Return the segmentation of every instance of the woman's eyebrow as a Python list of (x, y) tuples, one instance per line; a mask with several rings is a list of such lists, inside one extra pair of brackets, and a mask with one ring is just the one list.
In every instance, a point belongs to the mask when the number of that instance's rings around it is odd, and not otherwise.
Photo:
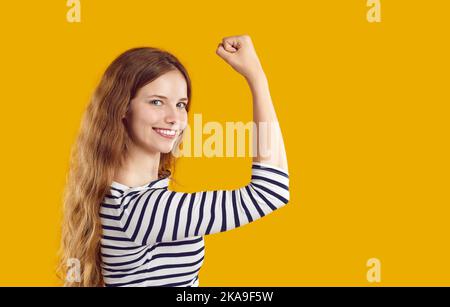
[[(156, 97), (165, 99), (169, 99), (168, 98), (162, 95), (150, 95), (146, 97), (148, 97), (148, 98), (152, 97)], [(188, 98), (181, 98), (178, 100), (188, 101)]]

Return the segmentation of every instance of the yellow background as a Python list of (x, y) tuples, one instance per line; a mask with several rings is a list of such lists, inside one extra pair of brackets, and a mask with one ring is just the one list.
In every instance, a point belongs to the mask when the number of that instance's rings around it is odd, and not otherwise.
[[(1, 222), (0, 285), (51, 286), (60, 284), (54, 273), (60, 233), (61, 199), (68, 165), (69, 149), (77, 134), (80, 120), (92, 92), (105, 68), (119, 53), (136, 46), (157, 46), (174, 53), (188, 67), (193, 83), (192, 114), (202, 112), (204, 121), (251, 121), (251, 95), (245, 80), (214, 53), (224, 36), (250, 34), (269, 80), (273, 100), (284, 135), (291, 179), (291, 201), (286, 207), (252, 224), (224, 233), (206, 236), (206, 259), (200, 273), (200, 286), (390, 285), (450, 285), (449, 210), (449, 47), (448, 42), (450, 1), (445, 0), (419, 1), (381, 0), (382, 23), (368, 23), (366, 0), (326, 1), (162, 1), (132, 0), (127, 1), (81, 0), (81, 23), (68, 23), (66, 1), (11, 1), (2, 2), (1, 13), (1, 142)], [(192, 189), (238, 187), (248, 180), (250, 158), (181, 159), (175, 176)], [(381, 260), (381, 284), (368, 283), (366, 262), (370, 257)]]

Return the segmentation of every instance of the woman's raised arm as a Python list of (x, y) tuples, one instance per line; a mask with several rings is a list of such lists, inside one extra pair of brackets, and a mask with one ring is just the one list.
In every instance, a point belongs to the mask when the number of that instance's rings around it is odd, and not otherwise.
[(262, 162), (288, 171), (286, 152), (280, 127), (272, 101), (267, 78), (257, 55), (251, 39), (247, 34), (241, 36), (233, 36), (224, 38), (222, 42), (218, 47), (216, 53), (247, 80), (251, 90), (253, 98), (253, 120), (257, 129), (253, 129), (253, 138), (257, 140), (257, 147), (253, 148), (254, 152), (253, 162)]

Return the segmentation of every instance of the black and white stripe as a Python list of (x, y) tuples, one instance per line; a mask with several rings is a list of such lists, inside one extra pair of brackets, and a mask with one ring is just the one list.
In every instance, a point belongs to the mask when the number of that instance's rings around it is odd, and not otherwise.
[(204, 245), (203, 236), (226, 231), (242, 226), (265, 216), (289, 202), (289, 176), (286, 170), (262, 162), (253, 162), (251, 181), (246, 186), (231, 190), (213, 190), (190, 193), (172, 191), (168, 189), (169, 179), (165, 178), (153, 181), (146, 185), (132, 188), (116, 182), (112, 182), (110, 193), (106, 195), (100, 209), (100, 214), (103, 230), (101, 250), (103, 274), (106, 286), (198, 286), (198, 274), (204, 259)]

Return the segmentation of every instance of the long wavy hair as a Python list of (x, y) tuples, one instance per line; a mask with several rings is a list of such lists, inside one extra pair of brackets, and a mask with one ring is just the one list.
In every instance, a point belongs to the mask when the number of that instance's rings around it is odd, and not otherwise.
[[(178, 69), (183, 75), (187, 84), (187, 96), (191, 102), (191, 81), (185, 68), (176, 57), (168, 52), (158, 48), (148, 47), (132, 48), (121, 54), (108, 66), (95, 90), (83, 116), (78, 136), (71, 149), (69, 170), (66, 180), (63, 199), (63, 211), (62, 234), (57, 275), (64, 282), (64, 286), (78, 286), (83, 287), (104, 286), (101, 267), (100, 246), (102, 231), (99, 213), (100, 205), (109, 189), (116, 171), (122, 164), (127, 155), (127, 150), (131, 141), (126, 128), (122, 120), (128, 109), (130, 100), (134, 98), (139, 89), (169, 71)], [(173, 151), (168, 153), (161, 153), (158, 174), (158, 178), (169, 177), (174, 169), (175, 157)], [(66, 278), (70, 272), (68, 265), (75, 258), (80, 265), (79, 281)], [(183, 132), (175, 143), (174, 149), (180, 145)], [(190, 103), (185, 107), (189, 112)]]

